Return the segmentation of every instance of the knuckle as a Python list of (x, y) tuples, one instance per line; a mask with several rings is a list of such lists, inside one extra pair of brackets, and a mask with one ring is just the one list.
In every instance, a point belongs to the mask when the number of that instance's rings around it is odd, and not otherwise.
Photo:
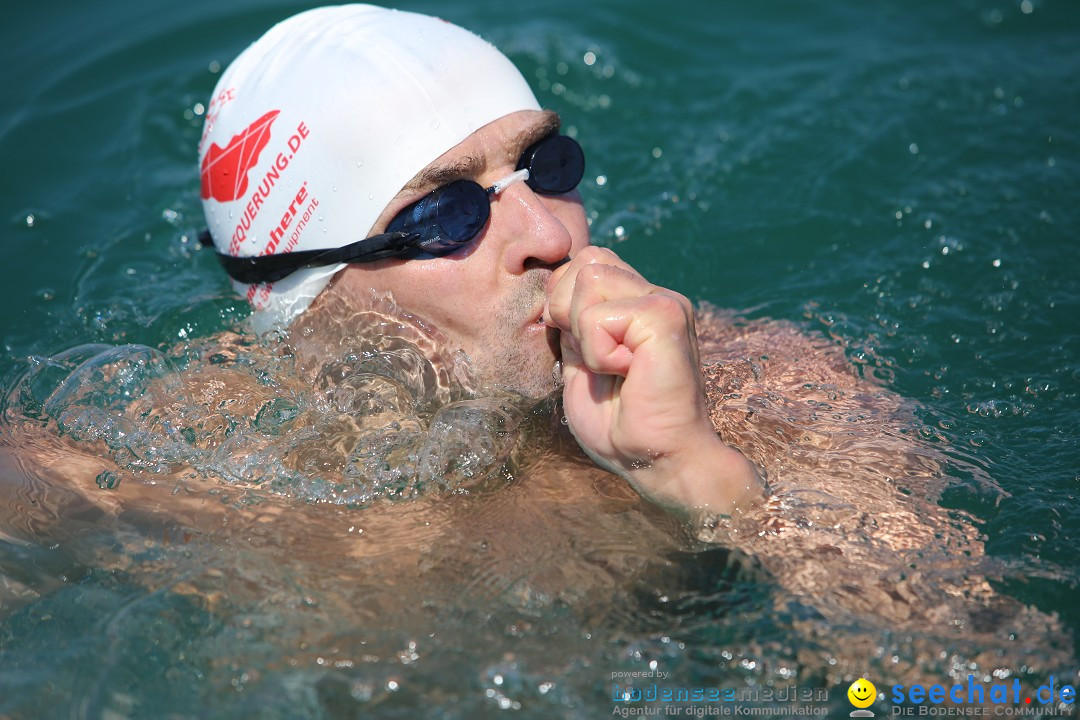
[(606, 266), (598, 264), (590, 264), (581, 270), (578, 275), (578, 282), (590, 286), (601, 283), (604, 279)]
[(672, 311), (677, 310), (685, 316), (689, 318), (693, 318), (693, 306), (689, 299), (680, 293), (670, 290), (661, 288), (656, 294), (659, 297), (664, 298), (663, 303)]
[(606, 263), (612, 260), (618, 260), (618, 256), (610, 249), (594, 245), (590, 245), (579, 251), (577, 258), (587, 263)]
[(665, 292), (659, 292), (650, 296), (652, 305), (655, 310), (665, 315), (685, 317), (689, 304), (688, 300), (677, 293)]
[(689, 307), (689, 301), (676, 293), (659, 292), (648, 296), (647, 311), (654, 321), (679, 332), (685, 331), (692, 334), (694, 325), (692, 311)]

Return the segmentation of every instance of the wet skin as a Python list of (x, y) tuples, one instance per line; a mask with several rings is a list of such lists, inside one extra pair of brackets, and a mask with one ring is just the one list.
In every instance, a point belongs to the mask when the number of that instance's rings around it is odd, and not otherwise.
[[(729, 514), (761, 497), (762, 486), (755, 469), (741, 454), (718, 439), (706, 413), (691, 303), (678, 293), (653, 285), (610, 250), (589, 246), (588, 224), (577, 192), (554, 196), (537, 194), (523, 183), (514, 183), (492, 200), (491, 219), (478, 237), (456, 254), (425, 260), (388, 260), (346, 267), (333, 282), (335, 291), (348, 295), (390, 294), (401, 308), (430, 322), (467, 354), (484, 381), (538, 397), (551, 391), (554, 362), (561, 356), (564, 407), (569, 426), (584, 450), (601, 466), (624, 478), (643, 496), (682, 515)], [(512, 173), (524, 148), (558, 128), (557, 117), (550, 112), (520, 111), (484, 126), (419, 173), (386, 208), (370, 232), (380, 233), (399, 211), (436, 187), (462, 177), (488, 186)], [(328, 312), (318, 301), (312, 311)]]

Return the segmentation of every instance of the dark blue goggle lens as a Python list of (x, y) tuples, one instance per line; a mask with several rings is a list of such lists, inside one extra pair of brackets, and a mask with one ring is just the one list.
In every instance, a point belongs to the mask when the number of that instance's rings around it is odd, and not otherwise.
[(437, 189), (399, 213), (386, 228), (388, 233), (399, 232), (414, 233), (420, 236), (415, 245), (415, 251), (408, 256), (417, 257), (424, 253), (435, 254), (445, 254), (474, 238), (484, 227), (490, 217), (490, 203), (487, 191), (477, 183), (467, 180), (459, 180)]
[(584, 156), (582, 148), (574, 139), (559, 134), (544, 139), (526, 149), (519, 161), (517, 169), (528, 169), (530, 174), (527, 184), (536, 192), (544, 194), (562, 194), (572, 191), (580, 182), (584, 173)]
[[(487, 223), (490, 215), (490, 190), (470, 180), (460, 180), (438, 188), (397, 214), (386, 229), (387, 233), (404, 232), (419, 235), (414, 251), (404, 256), (408, 257), (421, 257), (425, 255), (445, 255), (476, 237)], [(584, 173), (584, 154), (579, 144), (570, 137), (556, 135), (550, 136), (531, 146), (524, 152), (516, 169), (529, 169), (530, 176), (526, 183), (536, 192), (544, 194), (561, 194), (572, 191), (579, 183)]]

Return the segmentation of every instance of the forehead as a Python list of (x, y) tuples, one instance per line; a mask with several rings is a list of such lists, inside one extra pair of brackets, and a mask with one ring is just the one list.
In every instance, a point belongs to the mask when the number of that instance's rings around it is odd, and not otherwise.
[(560, 129), (560, 119), (556, 112), (548, 111), (522, 111), (505, 116), (481, 128), (428, 165), (408, 182), (399, 194), (412, 194), (430, 190), (458, 179), (475, 177), (489, 167), (515, 163), (527, 147)]

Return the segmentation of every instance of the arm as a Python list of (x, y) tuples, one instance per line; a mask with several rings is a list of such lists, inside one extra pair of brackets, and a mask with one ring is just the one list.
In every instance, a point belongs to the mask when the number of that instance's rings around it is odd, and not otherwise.
[(641, 495), (666, 508), (690, 515), (703, 513), (730, 514), (760, 498), (763, 486), (753, 465), (717, 437), (707, 414), (691, 305), (683, 296), (651, 284), (608, 249), (587, 247), (550, 277), (545, 321), (560, 329), (564, 384), (564, 406), (569, 426), (582, 448), (600, 465), (626, 479)]

